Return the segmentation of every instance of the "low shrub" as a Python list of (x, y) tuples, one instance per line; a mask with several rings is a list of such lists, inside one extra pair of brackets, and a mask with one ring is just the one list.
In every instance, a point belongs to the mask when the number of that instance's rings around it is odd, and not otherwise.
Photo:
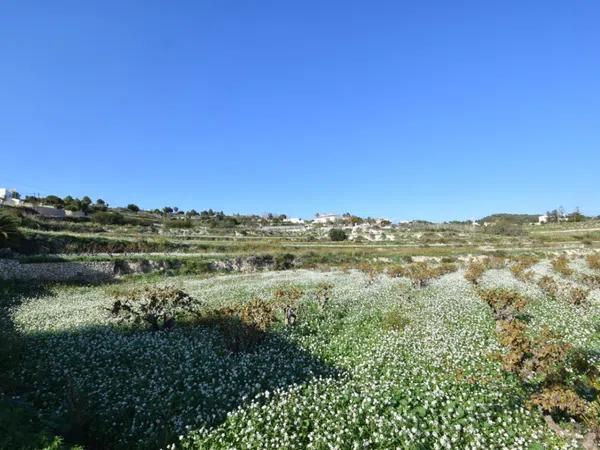
[[(506, 350), (500, 357), (503, 369), (517, 375), (530, 393), (528, 404), (539, 408), (541, 412), (548, 415), (546, 420), (553, 424), (552, 429), (563, 435), (562, 429), (554, 422), (554, 418), (565, 419), (574, 419), (586, 425), (591, 433), (600, 430), (598, 419), (599, 406), (597, 402), (600, 385), (598, 381), (598, 370), (582, 352), (574, 349), (557, 334), (547, 327), (543, 328), (537, 337), (533, 338), (528, 335), (527, 323), (514, 316), (497, 321), (497, 331), (500, 342)], [(522, 302), (504, 294), (500, 297), (512, 298), (511, 300), (498, 302), (501, 306), (508, 303), (518, 305)], [(497, 292), (490, 297), (498, 298)]]
[(293, 286), (286, 286), (278, 288), (274, 293), (274, 299), (275, 305), (283, 310), (285, 319), (285, 325), (291, 326), (295, 324), (296, 320), (296, 313), (297, 303), (303, 294), (303, 290), (301, 288), (291, 285)]
[(439, 277), (440, 276), (458, 271), (458, 267), (456, 264), (452, 263), (443, 263), (438, 266), (435, 269)]
[(576, 286), (570, 289), (568, 297), (570, 302), (575, 306), (579, 306), (585, 303), (590, 290)]
[(333, 287), (331, 283), (322, 282), (317, 285), (315, 296), (316, 296), (316, 301), (319, 306), (321, 310), (325, 309), (331, 298)]
[(580, 281), (591, 289), (599, 289), (600, 287), (600, 274), (582, 274), (580, 278)]
[(389, 331), (394, 331), (398, 332), (403, 331), (410, 322), (410, 321), (402, 310), (398, 308), (395, 308), (384, 313), (382, 320), (382, 328)]
[(193, 228), (193, 222), (188, 218), (184, 218), (186, 219), (175, 219), (165, 220), (163, 223), (164, 227), (168, 229), (189, 229)]
[(501, 220), (492, 225), (485, 228), (485, 232), (491, 234), (505, 236), (521, 236), (525, 234), (524, 230), (522, 225), (503, 220)]
[(329, 238), (333, 241), (343, 241), (347, 240), (348, 237), (345, 231), (341, 229), (336, 228), (332, 228), (329, 232)]
[(208, 273), (212, 271), (212, 266), (210, 262), (201, 260), (193, 259), (186, 258), (181, 261), (181, 265), (178, 270), (180, 274), (201, 274)]
[(445, 256), (441, 258), (441, 263), (455, 263), (459, 260), (456, 257), (452, 256)]
[(589, 404), (584, 400), (574, 391), (560, 384), (556, 384), (544, 388), (539, 392), (532, 395), (530, 399), (530, 404), (537, 406), (545, 413), (552, 415), (557, 415), (581, 419), (585, 417), (589, 410)]
[(500, 342), (507, 350), (501, 357), (504, 369), (519, 375), (522, 379), (531, 381), (535, 379), (536, 383), (553, 382), (564, 377), (563, 370), (564, 362), (571, 348), (570, 344), (560, 340), (559, 336), (544, 327), (538, 337), (534, 339), (528, 337), (526, 323), (519, 320), (503, 320), (498, 323), (497, 329)]
[(172, 286), (162, 287), (153, 286), (116, 293), (117, 299), (110, 309), (111, 314), (120, 321), (131, 322), (135, 324), (145, 323), (153, 331), (167, 330), (173, 328), (177, 319), (186, 316), (197, 316), (201, 304), (195, 300), (183, 291)]
[(600, 270), (600, 253), (595, 253), (587, 256), (586, 259), (588, 265), (590, 269), (596, 270)]
[(388, 276), (395, 278), (403, 277), (405, 272), (404, 266), (400, 265), (393, 265), (387, 269), (387, 272)]
[(369, 284), (373, 283), (379, 274), (380, 272), (379, 268), (374, 265), (373, 264), (364, 262), (365, 263), (360, 263), (357, 267), (357, 269), (364, 273), (367, 277), (367, 283)]
[(573, 274), (573, 270), (569, 266), (569, 260), (566, 255), (562, 255), (552, 260), (551, 264), (554, 270), (555, 271), (565, 276), (570, 276)]
[(527, 301), (525, 297), (517, 291), (503, 288), (493, 288), (491, 289), (480, 289), (478, 292), (479, 296), (493, 309), (495, 320), (508, 320), (512, 319), (526, 307)]
[(388, 275), (395, 277), (405, 277), (410, 279), (417, 287), (424, 287), (433, 279), (437, 278), (445, 274), (453, 272), (457, 270), (456, 264), (446, 263), (435, 266), (431, 266), (425, 262), (415, 262), (404, 266), (394, 266), (388, 269)]
[(275, 260), (275, 270), (288, 270), (293, 268), (295, 263), (295, 255), (288, 253), (276, 255)]
[(467, 267), (466, 271), (464, 275), (464, 278), (473, 284), (477, 284), (484, 273), (487, 269), (487, 268), (484, 262), (472, 259), (469, 263)]
[(430, 280), (436, 276), (435, 272), (427, 263), (423, 262), (415, 262), (404, 267), (404, 275), (412, 281), (416, 286), (420, 287), (424, 287)]
[(525, 256), (518, 259), (510, 268), (511, 273), (518, 279), (524, 282), (528, 282), (532, 280), (534, 276), (534, 272), (530, 270), (527, 270), (539, 261), (539, 259), (534, 257), (529, 257)]
[(486, 257), (483, 261), (483, 263), (488, 270), (493, 269), (502, 269), (504, 268), (506, 264), (506, 260), (504, 257), (496, 256), (492, 256), (490, 257)]
[(303, 290), (299, 287), (294, 285), (286, 285), (279, 287), (275, 290), (273, 295), (276, 305), (279, 306), (293, 305), (296, 304), (303, 294)]
[(559, 293), (559, 289), (557, 284), (555, 280), (550, 276), (545, 275), (539, 279), (537, 285), (548, 297), (556, 299)]
[(499, 338), (500, 343), (505, 347), (506, 352), (501, 355), (501, 360), (503, 369), (509, 372), (518, 373), (522, 370), (523, 363), (530, 349), (531, 345), (529, 338), (525, 334), (527, 327), (524, 322), (516, 320), (501, 320), (497, 322), (496, 328)]
[(97, 211), (92, 216), (92, 221), (104, 225), (123, 225), (126, 223), (126, 219), (124, 215), (120, 213), (116, 212), (111, 212)]
[(7, 212), (0, 210), (0, 248), (9, 246), (17, 243), (20, 237), (19, 226), (19, 219), (15, 215), (7, 213)]
[(204, 316), (201, 323), (205, 325), (217, 327), (221, 332), (224, 342), (225, 347), (230, 351), (234, 353), (251, 351), (264, 341), (267, 329), (276, 321), (275, 311), (272, 305), (262, 299), (256, 298), (244, 304), (231, 307), (227, 307), (212, 311)]

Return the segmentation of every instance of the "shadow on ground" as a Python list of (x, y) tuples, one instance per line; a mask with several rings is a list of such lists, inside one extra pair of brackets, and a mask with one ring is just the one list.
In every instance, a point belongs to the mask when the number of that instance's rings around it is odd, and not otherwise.
[[(189, 428), (216, 426), (224, 421), (230, 413), (260, 393), (303, 383), (320, 376), (335, 377), (338, 371), (287, 339), (283, 333), (267, 332), (263, 341), (250, 351), (233, 353), (228, 351), (219, 328), (214, 326), (181, 326), (167, 332), (129, 331), (116, 326), (106, 326), (18, 336), (26, 357), (19, 362), (23, 374), (20, 389), (29, 401), (54, 425), (52, 431), (63, 436), (67, 442), (79, 443), (90, 449), (107, 449), (132, 448), (159, 449), (174, 441)], [(43, 289), (39, 295), (52, 295)]]

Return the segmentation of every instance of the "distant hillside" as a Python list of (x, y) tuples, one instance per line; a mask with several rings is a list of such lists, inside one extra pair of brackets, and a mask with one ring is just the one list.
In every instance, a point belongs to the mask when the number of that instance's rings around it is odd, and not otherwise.
[(497, 213), (485, 217), (481, 219), (480, 218), (480, 222), (506, 222), (518, 224), (524, 224), (538, 221), (539, 214), (519, 214), (501, 213)]

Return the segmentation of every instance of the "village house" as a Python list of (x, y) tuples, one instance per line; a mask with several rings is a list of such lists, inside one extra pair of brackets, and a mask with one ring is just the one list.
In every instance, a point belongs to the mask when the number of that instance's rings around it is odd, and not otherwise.
[(316, 213), (314, 221), (313, 219), (313, 223), (317, 224), (321, 224), (334, 223), (340, 220), (341, 216), (334, 214), (324, 214)]
[(0, 188), (0, 205), (17, 207), (22, 205), (23, 201), (19, 198), (17, 191), (13, 189)]
[(82, 218), (87, 217), (87, 214), (82, 211), (73, 211), (56, 208), (55, 207), (25, 202), (19, 198), (16, 190), (4, 188), (0, 188), (0, 205), (4, 206), (21, 207), (28, 208), (36, 212), (40, 216), (46, 218), (58, 219), (69, 218)]
[(299, 218), (287, 218), (283, 220), (284, 223), (297, 224), (304, 224), (305, 222), (303, 219)]

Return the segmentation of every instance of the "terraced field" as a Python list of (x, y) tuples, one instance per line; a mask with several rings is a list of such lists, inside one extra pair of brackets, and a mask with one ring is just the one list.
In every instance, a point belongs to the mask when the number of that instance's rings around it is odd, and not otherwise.
[[(192, 449), (293, 448), (514, 449), (581, 448), (593, 440), (600, 415), (597, 372), (600, 367), (600, 272), (582, 258), (567, 259), (567, 270), (548, 258), (523, 263), (524, 270), (513, 270), (518, 261), (490, 260), (475, 285), (464, 278), (468, 265), (459, 265), (416, 282), (404, 268), (392, 267), (321, 271), (299, 270), (203, 277), (131, 277), (114, 284), (94, 286), (49, 285), (35, 289), (15, 285), (3, 292), (3, 302), (22, 348), (22, 358), (11, 368), (10, 379), (19, 381), (19, 398), (34, 406), (50, 430), (68, 444), (80, 444), (88, 448), (187, 448)], [(549, 409), (535, 400), (552, 382), (541, 369), (528, 375), (510, 369), (502, 358), (512, 350), (499, 328), (500, 320), (527, 326), (521, 339), (531, 339), (533, 352), (539, 335), (583, 357), (588, 372), (569, 373), (559, 384), (577, 395), (586, 412), (574, 412), (562, 404)], [(119, 321), (110, 312), (119, 293), (167, 283), (189, 294), (197, 307), (195, 319), (178, 321), (173, 328), (154, 332), (142, 324)], [(232, 349), (227, 330), (211, 319), (216, 312), (233, 311), (247, 305), (263, 305), (273, 316), (252, 347)], [(497, 305), (484, 299), (496, 290), (518, 294), (525, 302), (516, 314), (499, 319)], [(530, 362), (530, 354), (522, 354), (520, 370)], [(577, 287), (583, 292), (574, 300), (573, 293)], [(293, 309), (293, 323), (285, 314)]]

